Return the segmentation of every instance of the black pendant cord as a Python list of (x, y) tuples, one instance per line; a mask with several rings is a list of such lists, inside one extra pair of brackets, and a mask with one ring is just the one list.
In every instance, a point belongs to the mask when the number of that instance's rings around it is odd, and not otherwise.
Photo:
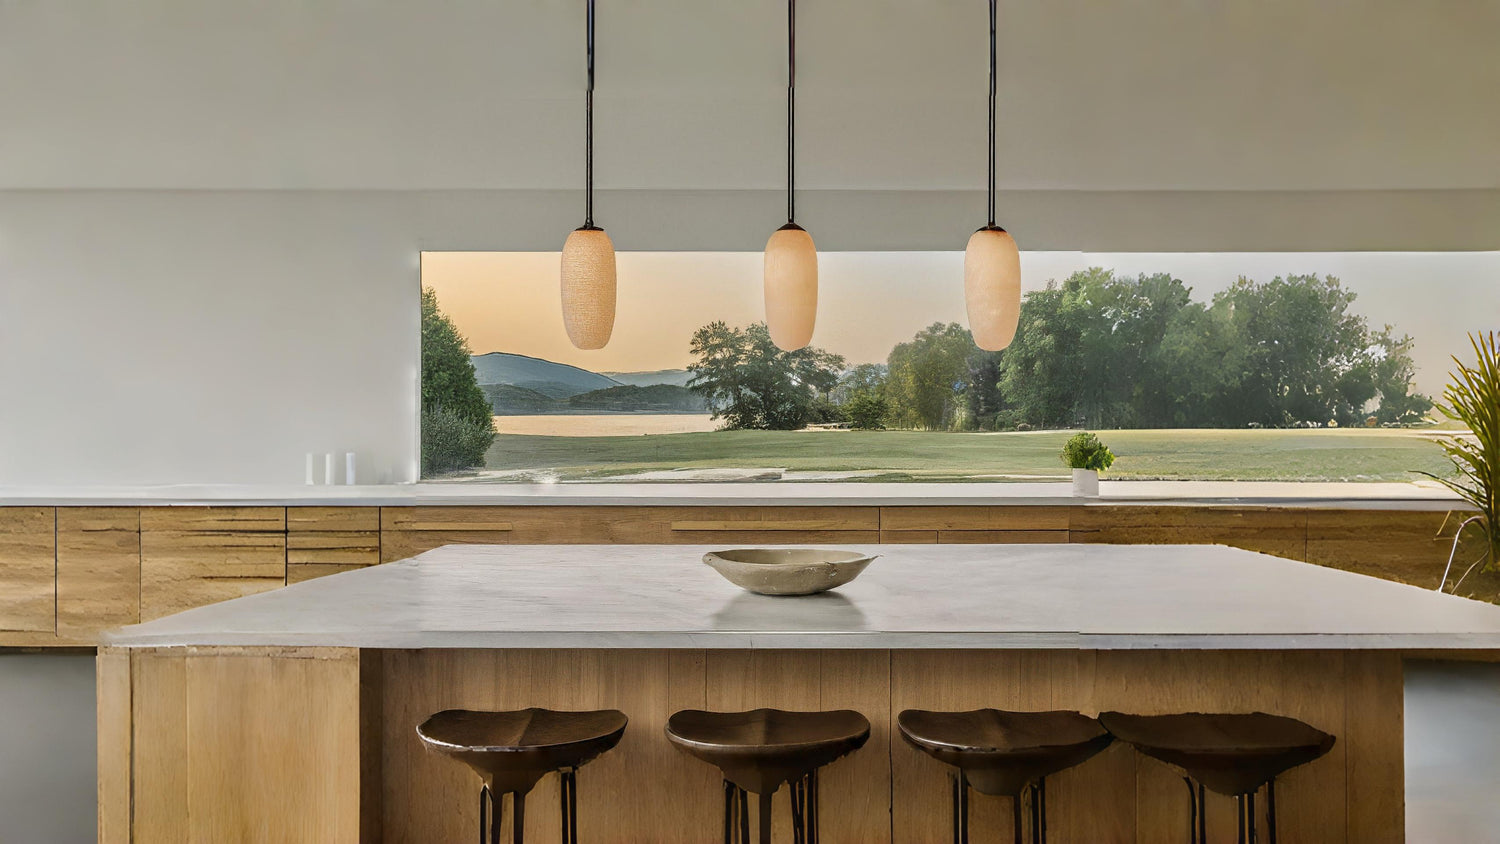
[(988, 226), (992, 228), (996, 227), (996, 172), (995, 168), (996, 148), (997, 74), (997, 0), (989, 0), (989, 77), (988, 100), (989, 132), (988, 137), (987, 176)]
[(788, 224), (793, 224), (795, 217), (795, 42), (795, 0), (788, 0), (788, 77), (787, 114), (787, 218)]
[(586, 103), (586, 180), (585, 195), (586, 209), (584, 229), (593, 229), (593, 100), (595, 73), (594, 47), (595, 41), (595, 0), (587, 0), (586, 31), (587, 66)]

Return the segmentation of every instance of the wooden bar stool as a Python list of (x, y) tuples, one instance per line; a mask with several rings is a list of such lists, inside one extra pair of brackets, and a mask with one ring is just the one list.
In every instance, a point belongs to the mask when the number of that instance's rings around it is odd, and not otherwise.
[(1032, 844), (1043, 844), (1046, 840), (1045, 777), (1084, 762), (1109, 746), (1114, 738), (1094, 719), (1073, 711), (1014, 712), (991, 709), (956, 712), (905, 710), (896, 718), (902, 737), (921, 751), (957, 769), (952, 777), (953, 833), (955, 844), (968, 843), (968, 797), (970, 787), (984, 794), (1009, 797), (1012, 801), (1014, 842), (1023, 843), (1023, 794), (1030, 792)]
[(524, 844), (525, 797), (545, 774), (557, 771), (561, 781), (562, 844), (577, 844), (577, 769), (617, 745), (628, 723), (625, 714), (614, 710), (572, 712), (532, 708), (523, 710), (498, 712), (447, 710), (434, 714), (416, 729), (419, 737), (429, 748), (465, 763), (481, 777), (480, 804), (480, 844), (499, 844), (502, 807), (495, 795), (512, 795), (512, 842)]
[(862, 747), (870, 736), (870, 724), (862, 714), (847, 710), (808, 712), (759, 709), (745, 712), (680, 711), (671, 716), (665, 729), (669, 740), (685, 752), (722, 770), (724, 781), (725, 814), (723, 828), (724, 844), (750, 844), (747, 791), (758, 794), (760, 844), (771, 843), (771, 797), (783, 783), (789, 783), (795, 844), (818, 844), (818, 769)]
[(1265, 787), (1270, 844), (1277, 841), (1275, 802), (1275, 778), (1286, 771), (1327, 754), (1337, 739), (1297, 719), (1263, 713), (1233, 714), (1192, 713), (1148, 716), (1109, 712), (1100, 714), (1100, 721), (1114, 736), (1135, 746), (1142, 753), (1181, 770), (1190, 794), (1190, 841), (1194, 844), (1208, 844), (1204, 807), (1206, 788), (1237, 799), (1238, 842), (1255, 844), (1257, 821), (1254, 799), (1261, 786)]

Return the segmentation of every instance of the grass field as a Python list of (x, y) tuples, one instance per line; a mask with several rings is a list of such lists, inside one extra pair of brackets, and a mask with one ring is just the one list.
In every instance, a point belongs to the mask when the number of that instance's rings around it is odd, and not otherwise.
[[(684, 469), (769, 468), (827, 476), (808, 479), (864, 481), (1027, 481), (1063, 479), (1068, 474), (1057, 455), (1071, 432), (956, 433), (904, 431), (801, 431), (795, 432), (719, 431), (712, 432), (608, 437), (500, 435), (488, 454), (486, 475), (584, 480)], [(1430, 433), (1411, 430), (1130, 430), (1099, 432), (1118, 458), (1107, 478), (1130, 479), (1394, 482), (1416, 480), (1415, 469), (1446, 475), (1452, 468)]]

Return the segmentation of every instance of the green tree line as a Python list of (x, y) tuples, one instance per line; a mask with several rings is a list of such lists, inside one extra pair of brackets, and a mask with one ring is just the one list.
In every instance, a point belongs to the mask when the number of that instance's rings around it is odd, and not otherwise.
[(1120, 275), (1094, 267), (1024, 296), (1015, 343), (1002, 352), (981, 352), (961, 325), (936, 323), (892, 349), (885, 364), (865, 364), (846, 371), (841, 357), (813, 348), (788, 353), (775, 349), (762, 325), (740, 330), (716, 322), (693, 335), (693, 388), (704, 394), (729, 428), (793, 428), (820, 421), (841, 421), (862, 428), (897, 427), (936, 430), (1004, 430), (1026, 427), (1134, 428), (1353, 425), (1415, 421), (1432, 407), (1429, 399), (1412, 391), (1412, 340), (1387, 326), (1375, 330), (1351, 308), (1357, 297), (1332, 276), (1292, 275), (1260, 283), (1243, 277), (1207, 302), (1193, 300), (1189, 286), (1167, 274)]

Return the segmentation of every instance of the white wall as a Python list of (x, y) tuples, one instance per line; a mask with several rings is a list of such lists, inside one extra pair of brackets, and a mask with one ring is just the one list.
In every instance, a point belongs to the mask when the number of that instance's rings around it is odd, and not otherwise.
[(418, 250), (401, 202), (389, 194), (163, 193), (11, 193), (0, 199), (0, 484), (300, 483), (305, 451), (353, 450), (361, 454), (360, 475), (369, 482), (413, 480), (416, 434)]
[[(579, 194), (567, 191), (330, 192), (296, 191), (0, 191), (0, 486), (204, 483), (301, 483), (305, 452), (355, 450), (364, 482), (409, 482), (416, 477), (419, 255), (422, 250), (555, 250), (577, 221)], [(1500, 236), (1500, 193), (1468, 191), (1472, 214), (1433, 213), (1432, 196), (1448, 208), (1452, 192), (1364, 192), (1297, 197), (1257, 192), (1121, 193), (1009, 192), (1001, 203), (1023, 247), (1039, 250), (1128, 251), (1238, 251), (1494, 249)], [(778, 191), (613, 191), (599, 197), (600, 214), (620, 250), (758, 250), (781, 218)], [(804, 220), (825, 250), (959, 250), (984, 206), (974, 192), (820, 191), (806, 195)]]

